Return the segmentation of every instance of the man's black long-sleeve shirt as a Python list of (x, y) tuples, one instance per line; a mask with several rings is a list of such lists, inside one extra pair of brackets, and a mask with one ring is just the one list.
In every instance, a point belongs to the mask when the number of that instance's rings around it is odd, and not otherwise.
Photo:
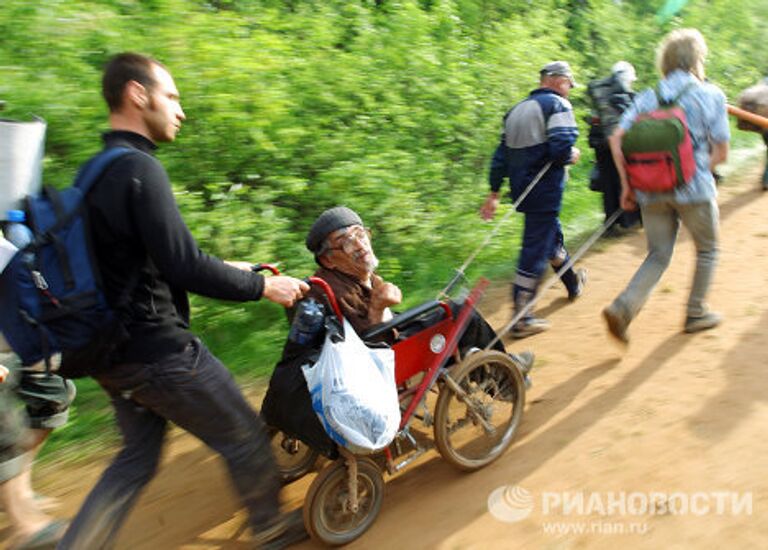
[[(104, 135), (105, 148), (125, 147), (137, 150), (120, 157), (109, 166), (86, 198), (94, 254), (99, 267), (106, 296), (111, 307), (121, 310), (130, 338), (117, 351), (113, 358), (114, 363), (153, 362), (182, 349), (194, 337), (189, 331), (189, 305), (187, 291), (214, 298), (239, 301), (258, 300), (265, 286), (261, 275), (236, 269), (201, 251), (183, 220), (176, 204), (169, 179), (163, 167), (153, 155), (156, 146), (142, 135), (126, 131), (112, 131)], [(132, 288), (129, 297), (125, 293)]]

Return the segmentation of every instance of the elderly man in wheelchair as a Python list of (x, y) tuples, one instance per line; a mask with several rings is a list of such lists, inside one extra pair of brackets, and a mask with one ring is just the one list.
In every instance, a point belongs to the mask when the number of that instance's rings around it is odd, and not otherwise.
[[(308, 233), (306, 244), (320, 266), (314, 275), (329, 283), (342, 314), (365, 341), (391, 344), (440, 321), (446, 315), (443, 309), (430, 307), (426, 304), (409, 312), (403, 316), (394, 315), (389, 308), (400, 303), (403, 298), (400, 289), (375, 273), (378, 261), (372, 246), (369, 233), (358, 214), (343, 205), (325, 211), (317, 219)], [(338, 457), (336, 445), (327, 434), (313, 410), (309, 393), (300, 366), (319, 353), (318, 345), (310, 347), (289, 340), (285, 344), (282, 357), (274, 371), (262, 407), (262, 414), (268, 424), (297, 439), (330, 458)], [(495, 332), (477, 312), (473, 312), (458, 345), (463, 355), (474, 349), (483, 349), (496, 338)], [(509, 355), (522, 372), (528, 386), (527, 374), (533, 365), (534, 355), (530, 352)], [(325, 295), (321, 289), (313, 286), (307, 298), (313, 298), (321, 303), (325, 302)], [(492, 349), (507, 353), (502, 342), (497, 340)], [(460, 305), (451, 303), (455, 311)]]

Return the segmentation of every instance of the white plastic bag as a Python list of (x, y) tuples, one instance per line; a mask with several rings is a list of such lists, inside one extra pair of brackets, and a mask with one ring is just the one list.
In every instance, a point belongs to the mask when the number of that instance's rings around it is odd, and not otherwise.
[(334, 441), (357, 454), (368, 454), (385, 448), (394, 439), (400, 423), (400, 410), (394, 375), (394, 351), (390, 349), (371, 349), (365, 345), (348, 322), (344, 319), (344, 341), (334, 342), (328, 333), (319, 358), (314, 365), (303, 365), (302, 369), (312, 398), (313, 407), (325, 429)]

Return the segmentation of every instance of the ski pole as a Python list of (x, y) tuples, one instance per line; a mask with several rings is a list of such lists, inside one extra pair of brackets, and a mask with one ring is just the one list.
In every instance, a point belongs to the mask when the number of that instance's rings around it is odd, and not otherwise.
[(555, 284), (565, 272), (573, 266), (575, 262), (585, 254), (589, 249), (616, 220), (622, 214), (623, 210), (619, 208), (604, 222), (570, 258), (570, 259), (559, 268), (553, 276), (549, 278), (541, 288), (536, 293), (532, 300), (526, 304), (523, 308), (514, 315), (512, 319), (484, 349), (489, 350), (518, 322), (530, 311), (546, 290)]
[(486, 237), (482, 244), (473, 252), (459, 269), (443, 290), (439, 292), (437, 298), (446, 297), (451, 288), (463, 277), (466, 270), (490, 241), (498, 232), (503, 224), (511, 215), (515, 213), (516, 209), (532, 190), (551, 166), (552, 162), (550, 161), (539, 171), (535, 177), (513, 204), (511, 209), (499, 220), (491, 232)]

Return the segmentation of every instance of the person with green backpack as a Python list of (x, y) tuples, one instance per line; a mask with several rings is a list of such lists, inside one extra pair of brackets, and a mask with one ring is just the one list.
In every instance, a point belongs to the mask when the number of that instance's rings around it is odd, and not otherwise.
[[(690, 333), (713, 328), (721, 322), (721, 316), (709, 309), (705, 301), (717, 262), (719, 214), (713, 169), (727, 159), (730, 135), (724, 94), (719, 88), (705, 81), (704, 66), (707, 50), (705, 39), (697, 29), (677, 29), (664, 38), (657, 52), (657, 64), (662, 77), (656, 88), (643, 91), (624, 114), (609, 141), (622, 186), (621, 207), (626, 210), (641, 209), (649, 253), (626, 288), (603, 312), (609, 333), (622, 343), (629, 343), (628, 326), (643, 306), (669, 264), (681, 221), (691, 233), (697, 252), (696, 268), (688, 301), (684, 331)], [(654, 145), (646, 138), (658, 129), (666, 137)], [(669, 142), (669, 131), (676, 128), (679, 135), (676, 143), (661, 145), (662, 140)], [(644, 125), (643, 135), (632, 129)], [(658, 161), (666, 155), (666, 163)], [(687, 158), (692, 161), (688, 171)]]

